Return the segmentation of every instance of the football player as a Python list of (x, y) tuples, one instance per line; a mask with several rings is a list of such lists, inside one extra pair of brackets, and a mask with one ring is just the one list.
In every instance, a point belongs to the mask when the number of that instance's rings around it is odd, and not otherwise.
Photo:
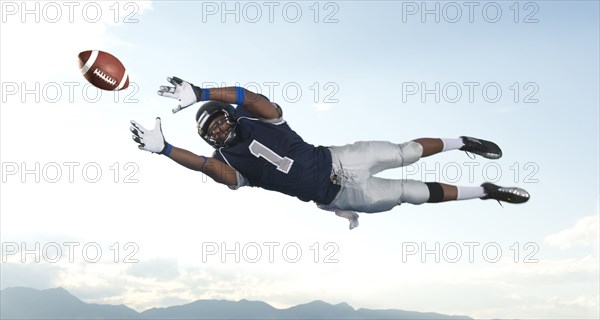
[(531, 197), (524, 189), (512, 187), (503, 187), (487, 182), (477, 186), (456, 186), (435, 182), (385, 179), (373, 176), (383, 170), (409, 165), (424, 157), (448, 150), (462, 150), (490, 159), (499, 159), (502, 155), (501, 149), (493, 142), (465, 136), (457, 138), (422, 138), (399, 144), (383, 141), (357, 142), (343, 146), (315, 146), (304, 141), (283, 119), (281, 107), (263, 96), (239, 87), (202, 89), (176, 77), (166, 79), (174, 86), (161, 86), (157, 94), (176, 99), (181, 102), (172, 112), (177, 112), (197, 102), (206, 101), (195, 114), (199, 136), (216, 150), (211, 157), (201, 156), (167, 143), (162, 133), (160, 118), (156, 118), (154, 129), (148, 130), (135, 121), (131, 121), (131, 132), (140, 149), (167, 156), (182, 166), (205, 173), (215, 181), (236, 189), (245, 186), (259, 187), (293, 196), (303, 201), (314, 201), (319, 208), (333, 212), (350, 220), (350, 230), (358, 225), (358, 212), (370, 213), (387, 211), (402, 203), (418, 204), (471, 199), (490, 199), (511, 203), (524, 203)]

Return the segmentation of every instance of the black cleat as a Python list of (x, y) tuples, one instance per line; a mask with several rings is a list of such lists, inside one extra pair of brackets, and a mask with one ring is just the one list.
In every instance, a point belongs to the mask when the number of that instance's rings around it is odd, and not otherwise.
[(523, 189), (514, 187), (501, 187), (489, 182), (486, 182), (481, 185), (483, 187), (486, 194), (486, 196), (479, 198), (483, 200), (492, 199), (499, 201), (502, 201), (510, 203), (522, 203), (527, 202), (530, 198), (529, 193)]
[(502, 152), (498, 145), (490, 141), (465, 136), (461, 136), (462, 140), (464, 144), (459, 150), (473, 153), (489, 159), (498, 159), (502, 156)]

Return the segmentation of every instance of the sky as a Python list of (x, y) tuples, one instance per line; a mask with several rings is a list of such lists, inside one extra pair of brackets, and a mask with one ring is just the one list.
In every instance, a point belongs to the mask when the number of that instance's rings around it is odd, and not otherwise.
[[(1, 164), (0, 215), (1, 269), (0, 288), (24, 286), (42, 289), (60, 286), (89, 303), (125, 304), (137, 310), (187, 303), (200, 299), (261, 300), (281, 308), (317, 300), (368, 308), (386, 308), (465, 315), (479, 318), (592, 319), (600, 317), (599, 206), (599, 5), (598, 1), (458, 2), (343, 1), (339, 2), (233, 2), (167, 1), (38, 2), (2, 1), (0, 15), (0, 160)], [(474, 136), (498, 142), (504, 154), (497, 162), (452, 151), (429, 157), (412, 166), (381, 173), (382, 177), (441, 182), (469, 186), (487, 181), (528, 189), (532, 200), (520, 206), (477, 200), (415, 206), (405, 204), (383, 213), (361, 214), (359, 227), (350, 231), (346, 220), (285, 195), (248, 187), (233, 191), (164, 157), (138, 150), (128, 129), (130, 119), (149, 127), (161, 116), (167, 142), (205, 156), (213, 150), (197, 136), (194, 121), (197, 105), (172, 115), (177, 102), (155, 94), (168, 76), (177, 76), (201, 87), (241, 86), (266, 95), (283, 107), (285, 121), (309, 143), (327, 146), (379, 139), (400, 143), (422, 137)], [(78, 69), (77, 53), (93, 49), (111, 52), (126, 65), (132, 85), (121, 93), (102, 92), (88, 85)]]

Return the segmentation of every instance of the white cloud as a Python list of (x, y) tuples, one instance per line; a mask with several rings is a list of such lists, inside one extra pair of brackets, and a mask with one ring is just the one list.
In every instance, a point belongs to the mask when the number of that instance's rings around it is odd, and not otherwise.
[(579, 246), (598, 246), (600, 237), (599, 224), (600, 226), (600, 215), (593, 215), (591, 216), (587, 216), (577, 221), (574, 226), (548, 236), (544, 239), (545, 243), (554, 246), (558, 246), (562, 249), (567, 249)]
[(173, 259), (159, 258), (155, 258), (150, 260), (141, 262), (133, 265), (130, 267), (127, 273), (132, 276), (140, 277), (145, 278), (155, 278), (161, 280), (171, 280), (177, 278), (179, 275), (177, 260)]
[(537, 263), (521, 263), (519, 264), (509, 263), (477, 272), (469, 277), (477, 282), (495, 282), (513, 285), (538, 286), (543, 286), (563, 284), (590, 283), (598, 281), (598, 259), (590, 256), (576, 259), (552, 260), (541, 260)]
[[(406, 291), (411, 289), (416, 299), (423, 294), (422, 289), (434, 299), (446, 302), (464, 314), (477, 318), (524, 318), (563, 319), (570, 318), (593, 319), (598, 318), (599, 302), (598, 298), (599, 267), (598, 258), (587, 256), (582, 258), (553, 260), (540, 259), (538, 263), (515, 263), (510, 261), (494, 264), (482, 265), (470, 271), (466, 268), (456, 269), (448, 273), (440, 273), (440, 277), (421, 281), (419, 285), (403, 287)], [(449, 299), (449, 295), (459, 289), (462, 296)], [(435, 287), (434, 293), (427, 292), (430, 287)], [(436, 310), (443, 310), (441, 302)], [(397, 296), (397, 291), (388, 293)], [(462, 301), (468, 296), (468, 300)]]

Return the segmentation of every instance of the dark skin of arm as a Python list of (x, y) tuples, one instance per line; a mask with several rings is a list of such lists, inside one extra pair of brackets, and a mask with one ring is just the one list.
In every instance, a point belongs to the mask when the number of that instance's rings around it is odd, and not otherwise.
[[(281, 115), (278, 110), (274, 107), (272, 103), (260, 95), (244, 89), (245, 99), (243, 103), (251, 113), (257, 117), (264, 119), (276, 119), (282, 116)], [(210, 95), (210, 99), (235, 105), (237, 96), (235, 87), (226, 87), (224, 88), (215, 88), (209, 89)]]
[[(205, 157), (197, 155), (187, 150), (176, 147), (175, 146), (169, 156), (175, 162), (189, 169), (202, 172), (218, 183), (233, 186), (237, 185), (237, 180), (234, 168), (219, 160), (211, 157)], [(264, 119), (278, 119), (281, 115), (278, 109), (274, 107), (272, 103), (263, 97), (245, 89), (244, 88), (245, 98), (243, 103), (250, 112), (257, 117)], [(210, 89), (210, 99), (232, 104), (236, 104), (236, 91), (235, 87), (227, 87), (223, 88), (214, 88)]]
[(237, 181), (235, 169), (219, 160), (211, 157), (203, 157), (195, 154), (187, 150), (176, 147), (174, 147), (169, 157), (171, 159), (177, 163), (189, 169), (196, 171), (201, 171), (211, 178), (216, 182), (228, 185), (236, 185)]

